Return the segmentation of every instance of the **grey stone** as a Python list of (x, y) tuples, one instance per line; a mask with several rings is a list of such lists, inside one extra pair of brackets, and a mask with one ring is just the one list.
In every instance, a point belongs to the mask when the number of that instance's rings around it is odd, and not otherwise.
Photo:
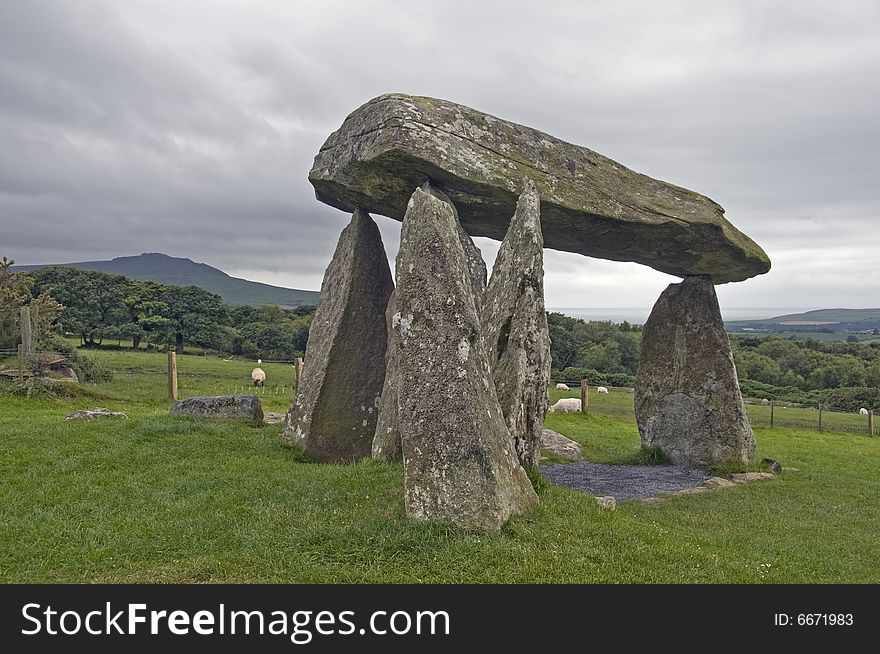
[(394, 285), (378, 227), (366, 212), (356, 208), (349, 225), (342, 232), (332, 260), (325, 273), (320, 294), (320, 301), (309, 332), (308, 347), (299, 390), (289, 410), (283, 431), (284, 436), (302, 448), (306, 457), (314, 461), (340, 463), (351, 462), (370, 456), (385, 371), (386, 334), (385, 311)]
[(257, 424), (262, 424), (264, 416), (260, 400), (256, 395), (237, 395), (198, 397), (174, 401), (168, 414), (172, 416), (183, 416), (201, 418), (224, 419), (245, 419)]
[(773, 479), (774, 477), (773, 473), (765, 472), (746, 472), (742, 473), (732, 474), (730, 477), (731, 481), (736, 484), (743, 484), (757, 481)]
[(554, 431), (544, 428), (541, 433), (540, 446), (541, 450), (547, 450), (558, 456), (566, 458), (572, 461), (584, 461), (582, 449), (580, 444)]
[(538, 498), (519, 462), (496, 395), (481, 332), (481, 322), (473, 297), (470, 269), (460, 241), (454, 208), (427, 189), (418, 189), (412, 194), (403, 224), (400, 248), (396, 264), (397, 286), (393, 324), (400, 338), (399, 377), (399, 418), (405, 477), (405, 506), (409, 517), (454, 524), (469, 529), (497, 531), (509, 517), (531, 508)]
[(783, 470), (782, 466), (778, 461), (769, 458), (765, 458), (760, 462), (764, 465), (772, 472), (776, 474), (781, 474)]
[(738, 281), (767, 272), (771, 263), (762, 249), (725, 219), (723, 207), (698, 193), (639, 174), (600, 154), (532, 129), (445, 100), (396, 94), (378, 96), (353, 112), (322, 146), (308, 175), (319, 200), (346, 211), (359, 207), (402, 221), (412, 189), (429, 180), (448, 195), (460, 213), (461, 223), (469, 235), (503, 239), (524, 177), (534, 179), (541, 197), (544, 240), (547, 248), (620, 261), (635, 261), (678, 276), (709, 274), (716, 283)]
[(112, 411), (106, 408), (100, 407), (86, 410), (78, 410), (66, 415), (65, 420), (92, 420), (100, 418), (128, 418), (127, 413), (116, 411)]
[(669, 285), (657, 301), (644, 327), (635, 392), (635, 412), (643, 447), (659, 447), (675, 464), (701, 466), (724, 462), (753, 463), (755, 447), (754, 437), (743, 403), (729, 342), (721, 316), (714, 288), (709, 277), (686, 277), (681, 283)]
[(379, 406), (377, 423), (372, 445), (372, 455), (375, 460), (392, 461), (401, 459), (401, 446), (400, 439), (398, 393), (399, 371), (398, 367), (399, 353), (399, 335), (393, 324), (393, 317), (396, 313), (396, 293), (392, 292), (386, 309), (387, 339), (386, 366), (385, 378)]
[(284, 422), (286, 414), (277, 412), (264, 412), (264, 424), (279, 424)]
[(599, 507), (603, 509), (612, 511), (616, 510), (616, 499), (612, 496), (599, 496), (594, 498), (595, 499)]
[(735, 486), (734, 482), (724, 478), (718, 477), (712, 477), (703, 483), (704, 487), (712, 489), (725, 488)]
[[(376, 433), (374, 437), (372, 451), (373, 458), (386, 461), (400, 460), (402, 454), (399, 429), (398, 380), (397, 360), (399, 356), (399, 338), (393, 324), (393, 317), (396, 312), (393, 292), (386, 313), (386, 322), (388, 326), (388, 343), (386, 357), (386, 375), (379, 410)], [(487, 269), (480, 250), (460, 225), (455, 207), (450, 203), (448, 197), (428, 184), (421, 189), (447, 203), (455, 214), (458, 236), (466, 260), (473, 299), (479, 315), (487, 287)]]
[(544, 298), (543, 241), (540, 216), (540, 199), (535, 184), (527, 179), (508, 231), (498, 251), (485, 298), (483, 312), (486, 345), (498, 397), (521, 464), (527, 467), (538, 464), (544, 418), (548, 408), (551, 359), (549, 333)]
[[(487, 290), (487, 268), (480, 250), (476, 245), (473, 240), (461, 226), (456, 211), (456, 224), (460, 242), (462, 246), (470, 276), (472, 294), (478, 315), (482, 313), (482, 308), (485, 294)], [(428, 185), (427, 189), (440, 199), (446, 201), (455, 212), (455, 206), (449, 201), (447, 197)]]

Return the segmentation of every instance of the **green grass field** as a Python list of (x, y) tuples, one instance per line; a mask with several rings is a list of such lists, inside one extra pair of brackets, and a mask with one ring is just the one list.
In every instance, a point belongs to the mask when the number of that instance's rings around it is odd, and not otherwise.
[[(305, 463), (280, 440), (280, 428), (168, 418), (163, 354), (101, 352), (94, 354), (117, 371), (113, 382), (83, 386), (80, 396), (70, 400), (30, 399), (0, 393), (0, 582), (664, 582), (880, 582), (880, 465), (880, 439), (857, 434), (757, 428), (758, 458), (772, 457), (792, 469), (770, 481), (696, 495), (674, 497), (660, 504), (621, 503), (615, 512), (602, 511), (588, 495), (553, 487), (544, 490), (537, 510), (514, 519), (497, 535), (477, 535), (446, 526), (408, 521), (404, 515), (401, 465), (368, 461), (346, 467)], [(581, 442), (590, 461), (630, 461), (640, 450), (631, 410), (632, 396), (622, 390), (605, 397), (591, 394), (591, 414), (548, 415), (547, 426)], [(223, 393), (248, 385), (253, 363), (183, 355), (179, 360), (181, 396)], [(291, 395), (292, 365), (264, 364), (269, 379), (262, 396), (267, 410), (285, 411)], [(128, 412), (131, 420), (87, 423), (63, 421), (68, 411), (102, 405)]]

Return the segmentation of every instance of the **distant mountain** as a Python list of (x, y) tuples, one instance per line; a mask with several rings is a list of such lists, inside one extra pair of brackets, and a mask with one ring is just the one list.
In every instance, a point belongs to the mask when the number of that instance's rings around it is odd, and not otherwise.
[(286, 288), (232, 277), (218, 269), (203, 263), (197, 263), (187, 258), (172, 257), (161, 253), (145, 253), (138, 256), (118, 257), (108, 261), (98, 261), (52, 264), (14, 266), (15, 271), (30, 271), (48, 266), (55, 265), (122, 275), (135, 279), (156, 281), (162, 283), (183, 286), (194, 285), (221, 296), (227, 304), (260, 306), (267, 304), (275, 304), (283, 306), (317, 305), (319, 292), (312, 291)]

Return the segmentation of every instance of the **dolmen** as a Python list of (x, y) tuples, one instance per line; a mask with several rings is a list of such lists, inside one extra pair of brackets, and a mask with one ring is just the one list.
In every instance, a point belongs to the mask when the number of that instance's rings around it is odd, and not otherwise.
[[(324, 276), (300, 386), (282, 433), (316, 463), (350, 463), (369, 457), (386, 461), (403, 460), (405, 509), (411, 518), (449, 523), (468, 529), (496, 532), (511, 517), (529, 510), (538, 501), (527, 474), (537, 466), (548, 400), (550, 341), (544, 302), (543, 248), (620, 261), (634, 261), (683, 278), (664, 292), (646, 325), (635, 402), (643, 445), (664, 450), (676, 462), (693, 465), (754, 459), (754, 447), (713, 285), (744, 280), (768, 272), (771, 262), (760, 247), (726, 220), (722, 207), (702, 195), (635, 172), (591, 150), (446, 100), (391, 94), (377, 97), (351, 113), (320, 149), (309, 176), (319, 200), (352, 214)], [(403, 222), (393, 278), (372, 213)], [(490, 277), (473, 236), (502, 240)]]

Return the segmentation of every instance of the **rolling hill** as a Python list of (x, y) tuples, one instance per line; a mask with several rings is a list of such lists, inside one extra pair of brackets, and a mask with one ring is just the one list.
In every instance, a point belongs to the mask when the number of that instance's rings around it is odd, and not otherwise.
[(728, 332), (758, 335), (775, 334), (786, 337), (816, 338), (829, 341), (844, 340), (851, 336), (861, 342), (877, 341), (880, 334), (880, 308), (854, 309), (838, 309), (820, 309), (797, 314), (788, 314), (761, 320), (731, 321), (724, 322)]
[(173, 257), (159, 253), (145, 253), (137, 256), (118, 257), (108, 261), (97, 261), (34, 265), (15, 265), (15, 271), (29, 271), (52, 265), (56, 265), (122, 275), (135, 279), (156, 281), (162, 283), (183, 286), (194, 285), (221, 296), (227, 304), (260, 306), (267, 304), (275, 304), (287, 307), (317, 304), (319, 292), (286, 288), (233, 277), (218, 269), (203, 263), (197, 263), (187, 258)]

